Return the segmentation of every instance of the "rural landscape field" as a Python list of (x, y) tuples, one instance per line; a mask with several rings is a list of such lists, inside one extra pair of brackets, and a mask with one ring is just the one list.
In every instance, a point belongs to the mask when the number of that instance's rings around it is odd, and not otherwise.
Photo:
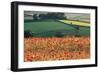
[(43, 61), (50, 61), (61, 60), (71, 60), (82, 59), (86, 59), (90, 58), (90, 14), (78, 13), (65, 13), (51, 12), (47, 12), (29, 11), (24, 11), (24, 61), (26, 62)]

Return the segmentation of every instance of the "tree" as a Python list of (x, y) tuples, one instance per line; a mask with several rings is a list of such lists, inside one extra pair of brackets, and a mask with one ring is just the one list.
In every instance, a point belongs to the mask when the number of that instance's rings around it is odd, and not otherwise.
[(61, 32), (56, 32), (55, 35), (57, 37), (64, 37), (64, 34)]
[(32, 37), (33, 36), (31, 31), (29, 30), (25, 30), (24, 32), (24, 36), (25, 38)]
[(37, 14), (34, 14), (33, 17), (34, 20), (38, 20)]
[(45, 14), (39, 14), (39, 18), (42, 19), (46, 19), (47, 17), (47, 15)]

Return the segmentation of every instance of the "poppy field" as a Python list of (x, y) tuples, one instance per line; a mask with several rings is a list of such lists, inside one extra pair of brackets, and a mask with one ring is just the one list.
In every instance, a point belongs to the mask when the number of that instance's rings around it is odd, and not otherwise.
[(46, 61), (61, 60), (69, 60), (82, 59), (86, 59), (90, 58), (90, 39), (89, 37), (85, 37), (81, 36), (82, 37), (70, 36), (71, 37), (67, 36), (62, 38), (58, 37), (49, 37), (45, 38), (39, 37), (34, 37), (24, 38), (24, 62), (40, 61)]

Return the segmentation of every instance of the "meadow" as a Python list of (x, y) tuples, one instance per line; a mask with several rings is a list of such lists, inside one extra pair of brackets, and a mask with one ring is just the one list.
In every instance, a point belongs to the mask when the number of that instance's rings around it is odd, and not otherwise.
[[(24, 29), (25, 30), (29, 30), (34, 33), (34, 36), (39, 37), (44, 37), (42, 36), (47, 37), (53, 36), (52, 37), (54, 36), (56, 32), (60, 32), (65, 34), (66, 35), (72, 35), (70, 36), (75, 35), (78, 33), (79, 34), (77, 35), (84, 36), (89, 36), (90, 34), (90, 28), (88, 23), (78, 22), (73, 21), (74, 24), (75, 22), (74, 26), (68, 23), (70, 22), (66, 21), (65, 23), (65, 20), (61, 21), (63, 20), (56, 21), (58, 20), (40, 20), (42, 21), (36, 20), (38, 21), (31, 21), (25, 22)], [(75, 27), (78, 23), (79, 27), (78, 25), (79, 29), (77, 33), (77, 31)]]

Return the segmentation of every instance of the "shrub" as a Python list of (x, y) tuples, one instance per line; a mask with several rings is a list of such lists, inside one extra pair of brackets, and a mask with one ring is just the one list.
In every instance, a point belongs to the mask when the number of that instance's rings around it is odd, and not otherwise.
[(24, 36), (25, 38), (32, 37), (33, 36), (31, 31), (29, 30), (25, 30), (24, 32)]
[(64, 37), (64, 34), (61, 32), (56, 32), (55, 35), (57, 37)]

